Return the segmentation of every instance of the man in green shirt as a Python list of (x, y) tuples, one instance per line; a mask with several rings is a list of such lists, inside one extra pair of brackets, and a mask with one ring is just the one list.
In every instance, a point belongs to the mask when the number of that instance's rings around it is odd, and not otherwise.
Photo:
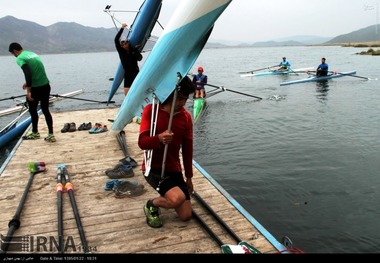
[(48, 128), (48, 136), (44, 139), (49, 142), (54, 142), (56, 141), (53, 130), (53, 119), (49, 109), (49, 101), (51, 88), (45, 70), (44, 66), (40, 58), (36, 53), (23, 49), (19, 43), (14, 42), (9, 45), (9, 52), (13, 54), (16, 58), (16, 63), (22, 68), (25, 78), (25, 82), (22, 88), (27, 91), (26, 99), (27, 101), (32, 122), (32, 130), (23, 139), (37, 139), (41, 137), (38, 131), (38, 123), (39, 117), (37, 108), (40, 102), (41, 109), (45, 117)]

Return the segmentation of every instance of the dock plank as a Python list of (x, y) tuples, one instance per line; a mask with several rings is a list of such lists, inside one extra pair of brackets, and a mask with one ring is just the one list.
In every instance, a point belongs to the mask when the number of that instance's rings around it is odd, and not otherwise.
[[(13, 234), (18, 236), (47, 237), (56, 237), (58, 221), (57, 216), (57, 195), (55, 191), (57, 166), (65, 164), (70, 175), (70, 180), (74, 186), (74, 194), (78, 210), (88, 245), (97, 249), (91, 253), (210, 253), (214, 254), (221, 253), (220, 247), (209, 236), (195, 220), (181, 222), (173, 210), (161, 209), (161, 217), (165, 226), (158, 229), (150, 228), (146, 223), (143, 206), (149, 198), (157, 197), (157, 193), (145, 180), (140, 167), (144, 154), (137, 144), (139, 126), (135, 121), (124, 128), (129, 153), (140, 165), (134, 169), (135, 176), (127, 180), (140, 182), (144, 187), (144, 193), (138, 196), (117, 198), (113, 191), (104, 191), (104, 186), (109, 179), (105, 174), (106, 170), (115, 166), (124, 155), (113, 132), (91, 134), (86, 131), (80, 131), (61, 133), (60, 129), (67, 123), (75, 122), (78, 127), (82, 122), (102, 123), (110, 128), (112, 124), (108, 119), (113, 119), (117, 113), (118, 108), (106, 108), (89, 110), (53, 113), (55, 135), (58, 142), (48, 143), (43, 140), (23, 140), (0, 176), (0, 206), (2, 213), (0, 220), (0, 231), (4, 236), (8, 230), (8, 223), (15, 213), (30, 176), (27, 166), (28, 162), (44, 161), (47, 166), (47, 172), (34, 175), (33, 182), (28, 193), (20, 218), (21, 226)], [(197, 192), (240, 238), (250, 243), (264, 253), (276, 253), (277, 249), (244, 217), (213, 184), (194, 167), (194, 185)], [(80, 253), (81, 241), (68, 194), (63, 192), (63, 224), (65, 237), (72, 237), (78, 249), (69, 249), (64, 253)], [(227, 244), (237, 244), (201, 204), (192, 198), (194, 209), (213, 231)], [(42, 137), (48, 135), (43, 114), (40, 118), (40, 133)]]

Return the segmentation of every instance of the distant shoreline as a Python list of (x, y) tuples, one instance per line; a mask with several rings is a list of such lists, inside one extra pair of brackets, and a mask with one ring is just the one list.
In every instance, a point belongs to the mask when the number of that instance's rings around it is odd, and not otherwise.
[(310, 45), (313, 46), (334, 46), (351, 47), (356, 47), (360, 48), (367, 47), (380, 47), (380, 41), (373, 41), (369, 42), (358, 42), (340, 43), (334, 43), (324, 44)]

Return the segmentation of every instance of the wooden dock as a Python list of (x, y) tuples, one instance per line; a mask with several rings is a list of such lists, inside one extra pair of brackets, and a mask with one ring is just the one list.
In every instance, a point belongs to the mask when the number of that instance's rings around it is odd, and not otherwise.
[[(43, 138), (48, 134), (43, 114), (40, 116), (39, 127), (41, 139), (35, 140), (23, 140), (13, 152), (0, 176), (0, 232), (4, 237), (8, 231), (8, 223), (14, 216), (31, 175), (28, 169), (28, 162), (44, 161), (48, 171), (34, 175), (20, 218), (21, 226), (14, 232), (13, 237), (29, 236), (29, 242), (23, 253), (58, 253), (52, 241), (58, 240), (57, 192), (55, 190), (57, 183), (56, 175), (58, 165), (65, 164), (74, 188), (74, 194), (86, 240), (92, 254), (165, 253), (207, 253), (214, 254), (221, 253), (221, 248), (195, 219), (181, 223), (173, 210), (160, 209), (164, 226), (157, 229), (147, 226), (143, 207), (148, 199), (156, 197), (157, 193), (145, 180), (140, 168), (143, 153), (137, 144), (139, 124), (135, 123), (128, 124), (124, 129), (129, 153), (139, 164), (134, 170), (135, 176), (127, 179), (144, 185), (144, 194), (133, 197), (125, 196), (117, 198), (114, 192), (104, 190), (104, 186), (109, 179), (105, 174), (106, 169), (113, 168), (124, 155), (114, 134), (108, 132), (91, 134), (87, 131), (60, 133), (65, 123), (75, 122), (77, 127), (84, 122), (101, 123), (109, 127), (113, 124), (107, 120), (116, 117), (117, 108), (100, 109), (53, 113), (56, 143), (46, 143)], [(236, 235), (256, 248), (262, 253), (276, 253), (285, 248), (260, 226), (252, 224), (253, 218), (247, 213), (215, 182), (194, 165), (194, 176), (193, 180), (195, 191), (208, 204)], [(63, 220), (65, 253), (83, 253), (81, 240), (69, 196), (65, 191), (63, 195)], [(224, 243), (236, 245), (237, 243), (206, 210), (203, 205), (193, 198), (192, 203), (195, 211)], [(8, 254), (21, 252), (12, 244), (8, 250)]]

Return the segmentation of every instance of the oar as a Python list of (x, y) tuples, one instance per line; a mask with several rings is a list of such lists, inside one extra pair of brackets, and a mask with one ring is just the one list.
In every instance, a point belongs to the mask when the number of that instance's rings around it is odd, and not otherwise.
[(253, 73), (254, 72), (263, 70), (268, 69), (279, 66), (277, 65), (273, 65), (275, 66), (271, 66), (263, 68), (250, 71), (243, 72), (239, 72), (239, 74), (248, 73)]
[(14, 232), (19, 228), (21, 224), (20, 219), (23, 207), (26, 201), (28, 193), (32, 184), (34, 177), (37, 173), (44, 172), (46, 168), (42, 167), (37, 167), (33, 166), (33, 168), (29, 165), (30, 176), (27, 184), (23, 193), (15, 214), (8, 224), (8, 232), (4, 239), (2, 240), (0, 254), (4, 254), (8, 252), (7, 251), (12, 240)]
[(18, 96), (12, 96), (7, 98), (1, 99), (0, 100), (1, 101), (13, 99), (23, 97), (27, 95), (20, 95)]
[(242, 240), (234, 233), (232, 229), (228, 227), (228, 226), (216, 213), (194, 190), (193, 196), (194, 194), (195, 199), (203, 205), (207, 210), (223, 227), (235, 240), (237, 242), (241, 242)]
[(248, 94), (237, 91), (232, 90), (225, 88), (222, 86), (218, 86), (210, 84), (205, 84), (205, 85), (217, 88), (222, 90), (223, 91), (227, 91), (243, 95), (259, 99), (259, 100), (263, 100), (261, 99), (263, 98), (255, 96)]
[(55, 188), (55, 189), (57, 193), (57, 201), (58, 221), (58, 250), (59, 254), (64, 252), (63, 245), (64, 244), (63, 239), (64, 238), (63, 233), (63, 210), (62, 195), (64, 188), (63, 184), (62, 183), (62, 170), (60, 165), (58, 165), (57, 172), (56, 177), (57, 175), (57, 184)]
[[(174, 105), (175, 105), (178, 92), (179, 84), (182, 78), (180, 72), (177, 72), (177, 81), (172, 101), (171, 107), (169, 120), (168, 127), (168, 131), (171, 132), (172, 123), (174, 114)], [(168, 144), (165, 144), (163, 156), (162, 166), (161, 175), (161, 179), (164, 180), (165, 176), (165, 170), (166, 160), (168, 148)]]
[[(217, 221), (226, 231), (238, 244), (236, 245), (230, 245), (224, 244), (221, 240), (211, 229), (198, 215), (194, 210), (192, 212), (193, 216), (205, 230), (216, 243), (220, 246), (223, 253), (232, 254), (240, 253), (251, 254), (262, 254), (259, 250), (254, 247), (246, 242), (241, 240), (228, 226), (216, 213), (194, 190), (193, 194), (197, 201), (201, 203), (205, 208)], [(232, 247), (236, 247), (239, 252), (233, 250)]]
[(221, 240), (210, 228), (198, 215), (193, 209), (192, 214), (193, 216), (198, 222), (205, 230), (216, 243), (220, 246), (224, 245), (223, 244), (223, 242)]
[(78, 98), (70, 97), (57, 94), (51, 94), (52, 97), (57, 97), (66, 98), (85, 101), (91, 102), (102, 103), (115, 103), (115, 101), (99, 101), (86, 99)]
[(327, 71), (332, 73), (334, 74), (338, 74), (346, 76), (354, 77), (363, 79), (368, 80), (375, 80), (377, 79), (372, 79), (367, 77), (352, 75), (354, 74), (347, 74), (334, 71)]
[(74, 189), (74, 185), (72, 184), (70, 180), (70, 176), (67, 170), (66, 165), (61, 165), (62, 172), (65, 178), (66, 184), (65, 183), (65, 188), (69, 195), (75, 219), (80, 237), (81, 242), (82, 244), (82, 248), (84, 253), (88, 253), (90, 252), (83, 227), (81, 221), (81, 220), (77, 206), (73, 190)]
[(298, 76), (299, 74), (294, 71), (293, 69), (289, 68), (289, 70)]

